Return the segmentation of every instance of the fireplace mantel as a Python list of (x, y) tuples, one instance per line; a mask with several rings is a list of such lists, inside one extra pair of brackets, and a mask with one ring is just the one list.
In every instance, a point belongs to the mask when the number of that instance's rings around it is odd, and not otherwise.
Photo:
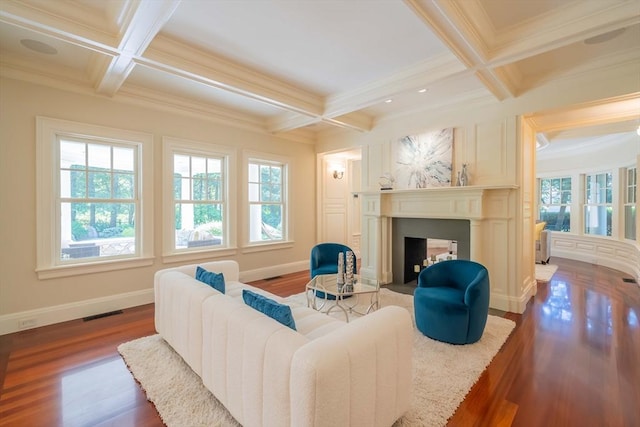
[(488, 206), (492, 195), (503, 193), (507, 190), (515, 190), (518, 186), (466, 186), (462, 187), (443, 187), (420, 189), (404, 189), (364, 192), (356, 193), (363, 198), (363, 210), (364, 214), (392, 217), (425, 218), (456, 219), (482, 219), (487, 216), (491, 216), (494, 206)]
[(475, 186), (373, 191), (365, 191), (357, 193), (361, 200), (363, 232), (361, 246), (361, 274), (367, 277), (377, 278), (381, 283), (391, 283), (393, 275), (392, 269), (392, 218), (464, 219), (470, 221), (470, 259), (482, 263), (488, 268), (491, 279), (491, 306), (503, 310), (521, 312), (518, 307), (515, 311), (508, 290), (510, 267), (507, 261), (516, 241), (516, 223), (514, 214), (518, 185), (502, 185), (500, 186)]

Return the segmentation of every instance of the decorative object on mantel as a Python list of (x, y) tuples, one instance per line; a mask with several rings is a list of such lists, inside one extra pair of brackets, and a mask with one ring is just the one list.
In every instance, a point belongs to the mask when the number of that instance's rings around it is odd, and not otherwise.
[(456, 185), (459, 186), (465, 186), (469, 185), (469, 181), (467, 169), (467, 165), (465, 162), (462, 166), (462, 167), (461, 171), (458, 171), (457, 177), (457, 181)]
[(396, 141), (393, 147), (393, 161), (396, 168), (395, 176), (398, 183), (398, 188), (408, 189), (413, 188), (422, 188), (451, 186), (452, 180), (453, 127), (441, 130), (415, 135), (405, 136)]
[(386, 173), (381, 176), (379, 180), (380, 190), (392, 190), (394, 185), (395, 180), (391, 174), (390, 173)]

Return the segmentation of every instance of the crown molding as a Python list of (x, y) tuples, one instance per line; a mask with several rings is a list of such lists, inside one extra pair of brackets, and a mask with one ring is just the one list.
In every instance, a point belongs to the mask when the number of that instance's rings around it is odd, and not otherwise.
[[(494, 66), (516, 61), (584, 40), (590, 37), (602, 34), (617, 29), (640, 23), (640, 11), (637, 2), (608, 3), (596, 1), (597, 2), (577, 2), (519, 24), (499, 33), (489, 51), (490, 65)], [(581, 16), (578, 18), (568, 18), (571, 16)]]
[(495, 96), (497, 100), (502, 101), (511, 97), (515, 97), (515, 93), (511, 90), (510, 81), (505, 82), (501, 80), (502, 74), (496, 73), (492, 70), (488, 69), (479, 69), (474, 74), (491, 93)]
[(591, 75), (603, 74), (603, 78), (611, 78), (610, 73), (625, 73), (626, 71), (640, 75), (640, 60), (635, 49), (629, 49), (629, 50), (605, 56), (589, 62), (589, 64), (576, 67), (566, 70), (555, 69), (556, 73), (549, 73), (523, 79), (518, 89), (519, 94), (527, 92), (541, 86), (552, 83), (559, 83), (563, 81), (571, 80)]
[(100, 20), (94, 13), (84, 13), (77, 20), (68, 18), (70, 12), (72, 17), (84, 8), (70, 8), (68, 4), (61, 2), (40, 2), (40, 6), (48, 6), (47, 10), (23, 3), (9, 0), (2, 2), (2, 9), (0, 9), (0, 21), (26, 29), (38, 32), (42, 34), (86, 48), (107, 54), (117, 54), (117, 37), (105, 27), (104, 20)]
[(521, 88), (523, 83), (524, 77), (521, 72), (520, 68), (515, 64), (507, 64), (507, 65), (494, 69), (493, 73), (500, 81), (508, 91), (512, 97), (517, 97), (522, 93)]
[(53, 66), (49, 64), (44, 65), (33, 61), (27, 61), (9, 54), (2, 54), (0, 62), (0, 76), (16, 80), (25, 81), (31, 83), (84, 94), (95, 95), (94, 91), (89, 80), (84, 72), (76, 69), (60, 66)]
[(279, 138), (293, 142), (306, 144), (311, 145), (315, 145), (317, 141), (317, 136), (315, 132), (305, 129), (297, 129), (283, 133), (277, 133), (279, 132), (271, 133), (275, 136)]
[[(271, 135), (294, 142), (309, 144), (315, 144), (315, 137), (312, 132), (303, 130), (277, 134), (268, 131), (264, 120), (258, 117), (232, 111), (227, 108), (218, 107), (151, 91), (145, 88), (136, 87), (132, 85), (126, 85), (113, 97), (107, 99), (111, 101), (136, 105), (154, 110), (159, 110), (175, 113), (250, 131)], [(15, 60), (7, 62), (4, 54), (0, 66), (0, 77), (6, 78), (49, 87), (56, 89), (93, 97), (106, 98), (95, 92), (90, 81), (84, 73), (77, 70), (60, 67), (39, 67), (30, 62)]]
[(123, 86), (119, 92), (112, 98), (115, 100), (124, 101), (146, 107), (153, 106), (158, 109), (177, 113), (186, 114), (211, 121), (259, 132), (266, 133), (265, 121), (258, 117), (243, 113), (231, 110), (227, 108), (214, 106), (208, 103), (197, 102), (192, 100), (161, 93), (142, 87), (130, 84)]
[(568, 129), (606, 124), (636, 119), (640, 118), (640, 92), (612, 98), (605, 100), (598, 100), (562, 108), (548, 110), (530, 115), (525, 116), (526, 120), (530, 121), (537, 132), (544, 132), (548, 134), (561, 131)]

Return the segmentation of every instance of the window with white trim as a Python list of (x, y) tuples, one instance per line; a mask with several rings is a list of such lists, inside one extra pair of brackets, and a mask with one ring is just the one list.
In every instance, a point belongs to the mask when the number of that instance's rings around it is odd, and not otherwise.
[(152, 201), (147, 203), (147, 195), (152, 199), (152, 185), (149, 173), (144, 174), (146, 168), (151, 169), (152, 135), (53, 119), (37, 117), (37, 155), (38, 186), (37, 191), (37, 232), (38, 240), (37, 267), (40, 278), (54, 277), (120, 268), (119, 262), (138, 261), (152, 256), (152, 214), (142, 215), (147, 208), (151, 212)]
[(164, 142), (165, 172), (164, 188), (166, 201), (165, 206), (165, 255), (224, 249), (233, 244), (231, 231), (233, 219), (230, 208), (229, 196), (230, 192), (230, 169), (234, 159), (233, 151), (220, 146), (186, 141), (165, 137)]
[(248, 170), (248, 232), (250, 244), (287, 241), (288, 237), (287, 174), (288, 163), (271, 159), (255, 158), (249, 158), (247, 166)]
[(624, 216), (624, 221), (625, 239), (636, 240), (636, 214), (637, 192), (637, 170), (634, 166), (626, 169), (625, 178)]
[(610, 171), (605, 173), (591, 174), (585, 175), (584, 233), (590, 235), (612, 236), (613, 200), (613, 177)]
[(545, 178), (539, 180), (539, 197), (540, 202), (539, 207), (539, 219), (546, 222), (545, 229), (556, 231), (571, 232), (570, 218), (571, 190), (572, 183), (570, 177), (559, 177), (557, 178)]

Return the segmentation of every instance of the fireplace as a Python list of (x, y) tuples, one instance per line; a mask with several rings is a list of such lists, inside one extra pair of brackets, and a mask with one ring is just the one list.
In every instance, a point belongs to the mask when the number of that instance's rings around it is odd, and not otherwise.
[[(404, 271), (404, 237), (423, 238), (443, 238), (457, 241), (458, 256), (483, 264), (489, 270), (491, 285), (490, 306), (500, 310), (522, 313), (525, 309), (530, 296), (535, 293), (535, 278), (533, 274), (533, 245), (523, 246), (523, 239), (519, 233), (520, 228), (529, 224), (516, 214), (520, 211), (530, 209), (528, 201), (519, 199), (518, 186), (504, 185), (490, 186), (445, 187), (441, 188), (361, 192), (362, 208), (361, 264), (360, 273), (363, 277), (376, 278), (381, 284), (402, 283), (402, 279), (395, 279), (393, 275)], [(445, 230), (449, 223), (440, 220), (460, 220), (465, 235), (453, 234), (454, 230)], [(531, 270), (523, 277), (522, 257), (532, 260)], [(400, 267), (393, 267), (400, 259)], [(437, 221), (421, 223), (422, 220)]]
[(451, 243), (438, 252), (453, 252), (455, 244), (456, 257), (460, 259), (470, 259), (470, 220), (451, 219), (401, 218), (393, 218), (392, 227), (392, 261), (393, 283), (402, 284), (416, 280), (418, 274), (415, 270), (416, 265), (422, 266), (427, 256), (428, 241), (433, 239), (444, 240)]

